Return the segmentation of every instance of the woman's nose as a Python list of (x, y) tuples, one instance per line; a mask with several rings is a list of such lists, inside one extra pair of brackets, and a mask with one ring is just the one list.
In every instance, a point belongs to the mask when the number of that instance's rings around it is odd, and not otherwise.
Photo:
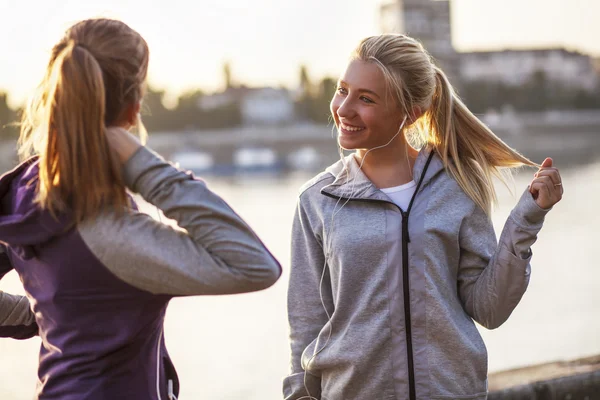
[(338, 117), (343, 118), (347, 118), (349, 119), (355, 115), (355, 111), (352, 103), (347, 96), (345, 99), (343, 99), (336, 112), (337, 112)]

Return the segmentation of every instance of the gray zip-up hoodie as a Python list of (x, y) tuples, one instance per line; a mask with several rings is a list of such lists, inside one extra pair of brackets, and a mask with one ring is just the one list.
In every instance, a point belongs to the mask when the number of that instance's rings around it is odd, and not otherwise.
[(531, 247), (547, 213), (537, 205), (528, 191), (524, 193), (506, 223), (498, 244), (490, 218), (465, 193), (445, 169), (440, 158), (435, 154), (424, 171), (430, 151), (422, 150), (414, 166), (414, 180), (423, 182), (416, 194), (408, 222), (408, 283), (403, 280), (402, 220), (406, 210), (401, 210), (360, 171), (353, 154), (345, 158), (346, 169), (341, 160), (302, 187), (293, 226), (292, 257), (288, 298), (291, 350), (291, 373), (283, 382), (284, 399), (308, 399), (305, 386), (314, 398), (324, 400), (408, 400), (411, 384), (417, 399), (485, 399), (487, 395), (487, 352), (474, 321), (490, 329), (497, 328), (508, 318), (526, 290), (530, 273)]

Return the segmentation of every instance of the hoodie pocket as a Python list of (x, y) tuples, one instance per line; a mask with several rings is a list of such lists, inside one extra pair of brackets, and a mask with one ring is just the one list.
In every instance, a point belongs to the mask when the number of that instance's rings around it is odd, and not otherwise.
[(430, 343), (429, 354), (429, 362), (432, 399), (438, 400), (455, 399), (485, 399), (487, 391), (487, 369), (488, 357), (485, 345), (475, 326), (471, 322), (462, 330), (464, 334), (459, 339), (451, 335), (447, 336), (445, 341), (440, 340), (435, 344)]
[[(320, 371), (315, 367), (315, 360), (319, 355), (316, 351), (316, 347), (320, 339), (316, 338), (306, 347), (302, 354), (301, 359), (301, 364), (303, 369), (308, 372), (315, 376), (320, 377), (321, 375)], [(322, 345), (318, 347), (322, 349)]]

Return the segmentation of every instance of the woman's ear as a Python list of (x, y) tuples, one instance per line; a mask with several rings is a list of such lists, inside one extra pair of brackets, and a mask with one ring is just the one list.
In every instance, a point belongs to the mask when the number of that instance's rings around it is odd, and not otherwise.
[(137, 124), (138, 120), (138, 115), (140, 111), (141, 107), (141, 103), (138, 101), (136, 102), (131, 104), (128, 108), (126, 112), (127, 113), (126, 115), (127, 121), (130, 126), (134, 126)]
[(416, 106), (411, 110), (410, 114), (409, 123), (412, 124), (415, 122), (421, 117), (423, 113), (420, 107)]

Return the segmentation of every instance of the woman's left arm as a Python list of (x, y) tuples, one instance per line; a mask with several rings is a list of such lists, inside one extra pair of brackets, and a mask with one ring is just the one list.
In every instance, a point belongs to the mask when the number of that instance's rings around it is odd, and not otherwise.
[(499, 242), (497, 242), (491, 219), (478, 206), (462, 223), (459, 240), (461, 248), (458, 275), (458, 286), (460, 298), (467, 313), (480, 324), (489, 329), (497, 328), (505, 322), (519, 302), (528, 286), (530, 273), (531, 247), (536, 240), (547, 213), (562, 197), (563, 189), (558, 170), (552, 167), (552, 159), (546, 159), (527, 190), (523, 195), (505, 223)]

